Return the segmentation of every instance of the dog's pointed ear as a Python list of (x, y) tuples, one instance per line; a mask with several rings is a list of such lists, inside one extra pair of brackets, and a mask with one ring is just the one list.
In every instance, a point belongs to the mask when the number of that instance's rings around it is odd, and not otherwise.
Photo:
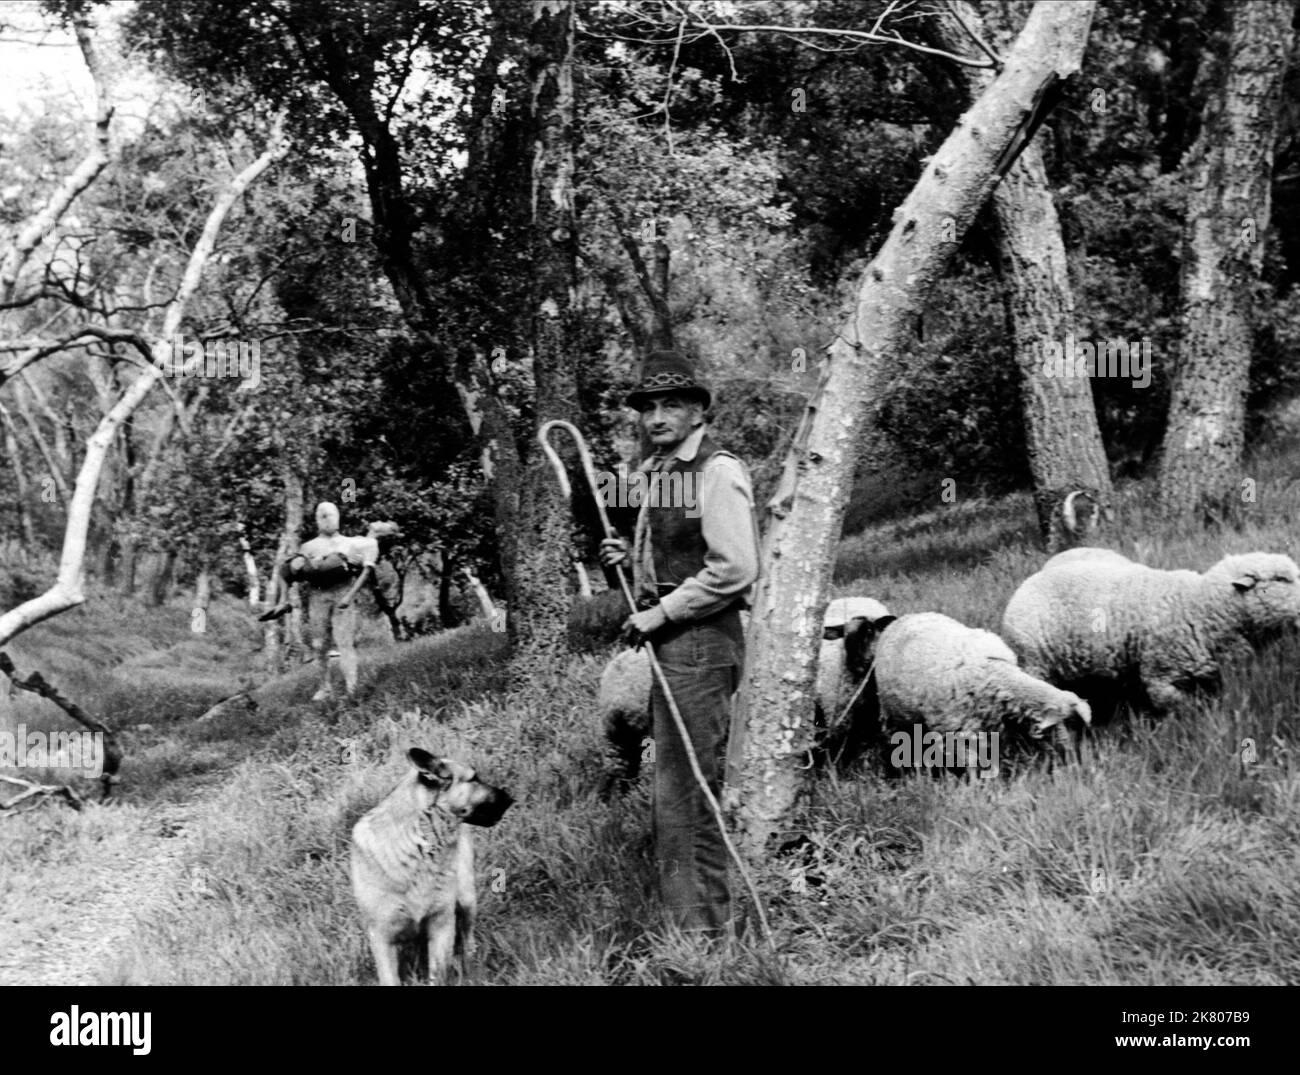
[(454, 775), (448, 765), (441, 759), (434, 756), (427, 751), (417, 747), (408, 749), (408, 758), (420, 773), (421, 779), (434, 786), (443, 787), (450, 785)]

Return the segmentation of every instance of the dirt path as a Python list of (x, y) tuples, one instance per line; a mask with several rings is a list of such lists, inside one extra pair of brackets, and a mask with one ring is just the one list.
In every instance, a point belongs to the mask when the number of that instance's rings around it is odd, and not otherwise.
[(31, 873), (31, 878), (9, 876), (0, 887), (0, 985), (95, 985), (114, 981), (141, 918), (173, 899), (188, 881), (180, 864), (190, 841), (185, 828), (193, 806), (170, 803), (135, 807), (90, 807), (76, 818), (12, 819), (5, 824), (30, 826), (28, 837), (40, 837), (39, 829), (64, 828), (63, 835), (50, 830), (51, 841), (68, 840), (55, 861)]

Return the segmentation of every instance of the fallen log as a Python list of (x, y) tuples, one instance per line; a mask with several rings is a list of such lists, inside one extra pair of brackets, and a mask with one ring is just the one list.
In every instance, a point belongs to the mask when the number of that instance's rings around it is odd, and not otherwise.
[(111, 729), (87, 713), (80, 707), (64, 696), (37, 671), (26, 677), (20, 677), (7, 653), (0, 651), (0, 672), (7, 676), (15, 688), (37, 694), (55, 704), (74, 720), (102, 737), (103, 751), (103, 768), (100, 778), (103, 799), (107, 799), (111, 793), (112, 785), (118, 782), (117, 774), (123, 759), (123, 754)]
[(80, 811), (83, 805), (83, 800), (71, 787), (64, 785), (46, 785), (38, 784), (15, 777), (0, 775), (0, 781), (25, 789), (8, 800), (0, 801), (0, 818), (21, 812), (18, 808), (24, 801), (34, 805), (37, 797), (43, 795), (63, 800), (74, 809)]

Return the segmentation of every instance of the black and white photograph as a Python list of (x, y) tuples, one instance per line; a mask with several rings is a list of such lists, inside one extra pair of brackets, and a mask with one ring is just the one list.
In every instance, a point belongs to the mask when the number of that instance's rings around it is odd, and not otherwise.
[[(400, 987), (317, 993), (325, 1025), (356, 1003), (367, 1021), (481, 987), (886, 987), (868, 995), (917, 1011), (933, 987), (1051, 1017), (1083, 1004), (1096, 1055), (1253, 1052), (1275, 987), (1300, 981), (1300, 2), (1282, 0), (12, 0), (0, 4), (0, 983), (37, 1013), (26, 1029), (54, 1055), (162, 1055), (162, 987)], [(235, 988), (218, 1003), (263, 1008), (265, 994)]]

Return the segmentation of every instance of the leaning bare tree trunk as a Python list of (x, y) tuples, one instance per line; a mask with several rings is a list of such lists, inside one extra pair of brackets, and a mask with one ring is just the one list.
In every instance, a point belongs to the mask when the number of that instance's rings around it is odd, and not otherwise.
[[(573, 0), (534, 0), (531, 39), (534, 156), (531, 231), (533, 256), (532, 329), (537, 427), (552, 419), (573, 420), (577, 413), (576, 351), (577, 223), (573, 197), (574, 145), (577, 132), (573, 75), (575, 12)], [(507, 594), (508, 625), (513, 641), (523, 650), (562, 650), (570, 599), (565, 587), (569, 572), (570, 517), (542, 452), (535, 445), (520, 491), (518, 523), (521, 536)]]
[(1184, 227), (1182, 271), (1182, 346), (1174, 379), (1158, 478), (1160, 506), (1167, 517), (1186, 521), (1205, 509), (1223, 509), (1240, 489), (1246, 398), (1252, 342), (1252, 289), (1259, 278), (1270, 211), (1270, 188), (1281, 91), (1292, 37), (1293, 4), (1246, 0), (1227, 5), (1231, 29), (1226, 58), (1208, 96), (1202, 130), (1186, 164), (1189, 198)]
[(747, 671), (735, 706), (728, 757), (728, 798), (748, 853), (757, 854), (790, 812), (798, 786), (801, 758), (807, 747), (821, 615), (828, 601), (830, 577), (864, 431), (871, 426), (870, 394), (881, 370), (904, 345), (916, 312), (952, 252), (951, 228), (960, 238), (991, 191), (998, 159), (1032, 114), (1035, 95), (1055, 77), (1067, 77), (1079, 68), (1093, 9), (1092, 2), (1040, 3), (1036, 4), (999, 77), (960, 120), (896, 215), (896, 226), (862, 276), (855, 313), (832, 343), (820, 386), (806, 411), (776, 496), (768, 506), (769, 522), (764, 541), (763, 573), (749, 628)]
[[(100, 422), (88, 442), (69, 507), (60, 565), (55, 584), (46, 592), (0, 615), (0, 646), (29, 627), (84, 602), (84, 563), (89, 523), (104, 460), (119, 429), (164, 374), (164, 366), (157, 361), (142, 372)], [(179, 328), (188, 302), (200, 283), (202, 272), (213, 251), (219, 231), (236, 199), (284, 152), (278, 125), (270, 145), (257, 159), (235, 177), (217, 199), (194, 248), (176, 294), (167, 307), (158, 343), (173, 340)]]
[[(1113, 491), (1088, 377), (1043, 377), (1044, 345), (1054, 341), (1064, 347), (1075, 329), (1074, 306), (1062, 233), (1036, 138), (1030, 141), (993, 192), (992, 198), (1015, 357), (1017, 363), (1026, 446), (1040, 528), (1051, 552), (1070, 543), (1071, 535), (1061, 532), (1061, 512), (1054, 509), (1072, 489), (1092, 489), (1102, 505), (1108, 505)], [(981, 37), (985, 29), (975, 8), (961, 0), (938, 5), (925, 24), (936, 42), (948, 52), (959, 53), (971, 45), (970, 35), (962, 24)], [(988, 89), (995, 76), (987, 69), (954, 64), (969, 105)], [(993, 25), (995, 43), (1004, 49), (1015, 37), (1008, 25)]]

